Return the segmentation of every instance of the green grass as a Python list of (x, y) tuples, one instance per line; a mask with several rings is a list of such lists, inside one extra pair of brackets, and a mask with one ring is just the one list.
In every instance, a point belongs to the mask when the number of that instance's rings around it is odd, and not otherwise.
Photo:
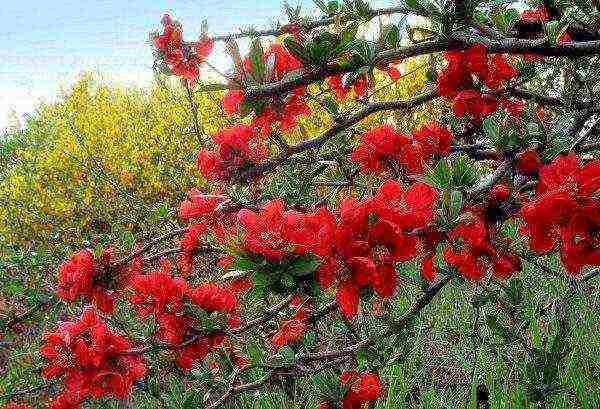
[[(531, 360), (518, 342), (505, 343), (486, 323), (486, 316), (497, 316), (499, 322), (506, 323), (506, 317), (494, 302), (483, 305), (480, 314), (480, 334), (485, 341), (476, 341), (471, 337), (474, 317), (471, 301), (477, 288), (475, 284), (456, 279), (442, 290), (410, 330), (401, 337), (384, 341), (400, 353), (394, 364), (384, 365), (381, 373), (386, 389), (386, 397), (377, 403), (376, 409), (429, 408), (475, 408), (475, 389), (480, 383), (488, 387), (490, 408), (552, 408), (559, 409), (586, 408), (600, 408), (600, 319), (597, 313), (600, 307), (597, 278), (582, 286), (569, 301), (568, 312), (570, 350), (559, 366), (558, 380), (555, 387), (561, 390), (545, 400), (545, 407), (529, 401), (527, 389), (526, 365)], [(62, 305), (39, 312), (13, 332), (6, 332), (0, 339), (10, 345), (0, 350), (0, 403), (16, 391), (27, 391), (20, 400), (35, 403), (41, 402), (57, 390), (58, 384), (47, 387), (38, 373), (43, 363), (38, 353), (41, 334), (52, 328), (60, 310), (65, 311)], [(522, 336), (535, 347), (542, 348), (556, 335), (557, 321), (554, 308), (556, 301), (570, 293), (566, 279), (546, 276), (525, 262), (523, 272), (517, 276), (523, 284), (523, 301), (518, 307), (518, 315), (529, 324)], [(165, 355), (158, 354), (150, 358), (158, 369), (147, 378), (145, 391), (137, 390), (132, 394), (130, 406), (110, 400), (100, 400), (88, 405), (95, 408), (137, 407), (141, 408), (168, 407), (187, 407), (185, 401), (199, 403), (207, 391), (196, 385), (203, 385), (201, 370), (184, 377), (173, 376), (166, 377), (162, 371), (169, 366)], [(330, 371), (319, 377), (301, 379), (286, 389), (287, 393), (273, 385), (259, 393), (251, 392), (240, 395), (225, 408), (314, 408), (325, 381), (337, 379), (337, 373)], [(39, 298), (40, 289), (48, 292), (48, 279), (52, 277), (46, 269), (36, 270), (32, 267), (10, 279), (4, 274), (3, 298), (11, 305), (20, 304), (22, 309)], [(415, 278), (406, 278), (389, 308), (395, 314), (401, 315), (422, 291)], [(135, 339), (144, 336), (150, 328), (131, 326), (131, 311), (121, 306), (116, 315), (119, 326)], [(374, 364), (374, 355), (358, 356), (358, 365)], [(412, 266), (406, 266), (406, 275), (413, 275)], [(77, 308), (72, 306), (67, 313), (76, 314)], [(559, 268), (556, 262), (546, 261), (553, 268)], [(343, 331), (343, 326), (337, 325), (337, 331)], [(370, 322), (364, 327), (372, 327), (374, 323)]]

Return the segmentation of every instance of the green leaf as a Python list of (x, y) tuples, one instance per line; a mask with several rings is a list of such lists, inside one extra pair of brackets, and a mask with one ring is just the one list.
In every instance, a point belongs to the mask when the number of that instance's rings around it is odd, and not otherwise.
[(300, 61), (305, 65), (310, 63), (310, 58), (307, 51), (303, 46), (298, 43), (291, 36), (284, 38), (284, 44), (289, 51)]
[(190, 389), (185, 392), (184, 399), (182, 407), (184, 409), (193, 409), (198, 408), (201, 403), (201, 397), (199, 393), (194, 389)]
[(328, 96), (322, 100), (323, 103), (326, 109), (331, 115), (336, 115), (339, 111), (339, 105), (336, 99), (330, 96)]
[(396, 47), (399, 43), (401, 35), (400, 36), (400, 31), (398, 27), (394, 25), (383, 26), (382, 36), (386, 46), (391, 47)]
[(439, 161), (434, 168), (428, 170), (427, 175), (429, 181), (442, 189), (466, 187), (474, 185), (477, 181), (478, 177), (474, 161), (464, 155), (452, 155)]
[(337, 1), (333, 0), (332, 0), (328, 2), (327, 7), (327, 12), (330, 14), (336, 14), (339, 9), (339, 5)]
[(288, 272), (294, 275), (298, 276), (302, 276), (312, 274), (317, 268), (321, 264), (318, 258), (310, 254), (301, 256), (292, 262), (289, 267)]
[(339, 41), (337, 45), (331, 53), (331, 56), (338, 56), (349, 49), (356, 37), (358, 29), (358, 24), (355, 22), (353, 22), (344, 29), (340, 35)]
[(277, 354), (273, 358), (274, 364), (278, 366), (291, 366), (296, 363), (296, 359), (295, 352), (288, 346), (284, 346), (278, 350)]
[(135, 241), (135, 238), (132, 232), (128, 231), (124, 231), (122, 234), (121, 239), (124, 244), (129, 248), (131, 248), (133, 245)]
[(262, 83), (264, 78), (265, 66), (263, 60), (264, 53), (260, 39), (256, 38), (251, 42), (249, 54), (249, 58), (251, 63), (252, 69), (251, 74), (257, 83)]
[(228, 269), (230, 270), (234, 270), (249, 271), (256, 270), (258, 266), (257, 265), (254, 261), (244, 258), (236, 258), (230, 265)]
[(486, 323), (493, 333), (503, 338), (507, 338), (509, 333), (508, 329), (503, 326), (498, 320), (496, 316), (491, 314), (486, 316)]

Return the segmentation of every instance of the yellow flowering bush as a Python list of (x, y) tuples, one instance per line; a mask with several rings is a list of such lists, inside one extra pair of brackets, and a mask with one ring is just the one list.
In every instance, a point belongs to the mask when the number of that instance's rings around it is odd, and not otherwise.
[[(97, 233), (115, 232), (121, 229), (138, 230), (143, 229), (143, 223), (160, 206), (168, 208), (176, 204), (190, 186), (202, 183), (194, 169), (194, 154), (201, 145), (193, 127), (189, 103), (184, 92), (175, 88), (155, 87), (148, 91), (130, 88), (126, 89), (99, 83), (88, 75), (77, 82), (69, 94), (57, 103), (41, 105), (29, 121), (21, 136), (27, 141), (11, 153), (18, 159), (18, 164), (6, 172), (0, 187), (3, 205), (0, 211), (0, 234), (4, 242), (16, 244), (32, 240), (43, 242), (54, 240), (75, 244), (81, 236)], [(202, 138), (229, 124), (221, 111), (218, 94), (201, 94), (197, 98), (199, 122), (203, 132)]]
[[(0, 209), (0, 239), (3, 243), (20, 244), (31, 241), (52, 247), (52, 243), (78, 245), (96, 235), (105, 234), (118, 235), (125, 231), (139, 234), (158, 217), (166, 217), (169, 209), (175, 208), (189, 188), (203, 183), (195, 169), (194, 155), (203, 143), (210, 141), (210, 135), (231, 124), (231, 117), (223, 114), (220, 104), (221, 92), (196, 93), (199, 136), (196, 131), (188, 98), (184, 89), (176, 86), (156, 86), (148, 90), (119, 87), (98, 82), (91, 75), (84, 75), (59, 102), (41, 105), (28, 122), (21, 136), (25, 140), (10, 153), (18, 162), (5, 173), (0, 185), (0, 194), (4, 204)], [(383, 100), (407, 97), (422, 89), (426, 81), (424, 66), (417, 61), (400, 67), (404, 75), (392, 84), (385, 75), (378, 76), (377, 99)], [(299, 119), (299, 126), (284, 137), (291, 143), (312, 137), (326, 130), (331, 123), (331, 114), (313, 101), (309, 101), (313, 114)], [(394, 118), (400, 123), (404, 121), (412, 126), (425, 121), (433, 115), (430, 107), (405, 117)], [(366, 119), (364, 125), (371, 126), (385, 119), (390, 113), (379, 113)], [(356, 108), (357, 102), (351, 98), (341, 108)]]

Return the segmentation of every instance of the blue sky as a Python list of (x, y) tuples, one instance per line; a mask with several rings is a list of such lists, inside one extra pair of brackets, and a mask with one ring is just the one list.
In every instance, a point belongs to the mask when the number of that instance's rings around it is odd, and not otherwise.
[[(2, 55), (0, 62), (0, 129), (6, 125), (9, 112), (13, 109), (20, 115), (32, 110), (40, 99), (50, 101), (58, 95), (61, 89), (67, 87), (84, 71), (93, 71), (101, 74), (103, 78), (127, 84), (147, 85), (151, 79), (152, 51), (147, 42), (149, 32), (160, 27), (160, 16), (167, 11), (184, 24), (186, 38), (196, 38), (202, 19), (207, 18), (210, 32), (219, 33), (229, 32), (242, 26), (269, 27), (271, 22), (282, 16), (282, 0), (239, 0), (235, 1), (189, 0), (162, 1), (158, 0), (4, 0), (0, 10)], [(217, 50), (211, 58), (216, 65), (226, 66), (225, 56)], [(301, 0), (308, 11), (314, 8), (312, 0)], [(385, 1), (375, 1), (381, 5)]]

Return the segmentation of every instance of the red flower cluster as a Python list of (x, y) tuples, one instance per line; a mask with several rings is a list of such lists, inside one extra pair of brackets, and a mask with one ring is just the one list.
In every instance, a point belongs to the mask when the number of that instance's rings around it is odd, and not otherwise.
[(307, 317), (308, 309), (303, 303), (300, 297), (295, 297), (289, 305), (296, 310), (295, 311), (291, 319), (282, 323), (272, 340), (272, 344), (275, 349), (278, 349), (283, 346), (294, 342), (302, 338), (308, 327)]
[(188, 227), (188, 232), (181, 238), (180, 243), (181, 253), (179, 254), (177, 259), (180, 270), (186, 275), (190, 273), (194, 255), (200, 244), (200, 237), (205, 233), (207, 226), (204, 224), (195, 224)]
[(207, 194), (203, 193), (196, 188), (192, 188), (188, 193), (188, 198), (182, 202), (179, 208), (178, 217), (183, 220), (198, 219), (204, 218), (212, 214), (220, 204), (227, 200), (227, 197), (222, 195)]
[(59, 297), (67, 301), (74, 301), (77, 297), (81, 297), (87, 301), (92, 301), (103, 313), (110, 314), (114, 309), (114, 303), (116, 298), (115, 287), (115, 281), (120, 273), (120, 269), (116, 269), (110, 266), (115, 257), (114, 248), (108, 247), (102, 251), (100, 258), (96, 260), (91, 250), (84, 249), (75, 254), (67, 261), (61, 264), (59, 268), (58, 279), (58, 288), (57, 292)]
[[(252, 125), (261, 135), (269, 135), (274, 125), (278, 123), (281, 130), (287, 131), (294, 127), (299, 116), (310, 114), (310, 108), (302, 99), (306, 92), (306, 86), (295, 88), (287, 95), (270, 98), (266, 101), (262, 101), (261, 105), (252, 121)], [(281, 44), (273, 43), (262, 56), (262, 64), (268, 65), (271, 59), (274, 63), (274, 68), (271, 78), (266, 79), (270, 82), (281, 80), (288, 74), (301, 68), (301, 63)], [(241, 89), (234, 89), (228, 91), (223, 98), (222, 104), (225, 111), (230, 114), (241, 114), (245, 90)], [(243, 62), (244, 77), (251, 78), (256, 68), (249, 57), (246, 57)]]
[(518, 171), (527, 175), (537, 175), (539, 171), (543, 164), (537, 152), (533, 149), (529, 149), (518, 154), (517, 157), (516, 168)]
[(214, 333), (207, 336), (200, 337), (193, 342), (182, 347), (177, 351), (178, 355), (176, 361), (177, 365), (182, 369), (186, 370), (190, 370), (196, 360), (201, 360), (205, 359), (209, 352), (220, 347), (224, 340), (224, 336), (218, 333)]
[(325, 240), (322, 245), (324, 262), (317, 272), (317, 277), (322, 286), (329, 286), (336, 278), (339, 283), (336, 296), (341, 312), (350, 319), (357, 313), (361, 288), (370, 286), (382, 297), (390, 297), (396, 288), (395, 262), (406, 261), (418, 255), (419, 244), (424, 251), (425, 247), (418, 231), (427, 227), (433, 217), (434, 207), (439, 192), (424, 183), (415, 183), (405, 190), (396, 182), (388, 181), (379, 190), (375, 196), (362, 201), (347, 199), (342, 202), (339, 213), (339, 222), (334, 225), (323, 223), (320, 236)]
[[(495, 276), (503, 279), (508, 278), (515, 272), (521, 269), (521, 259), (511, 253), (498, 251), (488, 238), (488, 232), (483, 217), (474, 211), (473, 213), (463, 216), (469, 216), (469, 220), (459, 224), (448, 232), (449, 246), (444, 249), (444, 257), (448, 264), (456, 268), (459, 273), (470, 280), (478, 280), (484, 277), (490, 266)], [(497, 193), (502, 196), (502, 192)]]
[(185, 280), (172, 276), (170, 272), (172, 268), (171, 262), (163, 259), (161, 269), (147, 274), (139, 274), (131, 278), (131, 287), (134, 292), (130, 297), (132, 304), (136, 306), (138, 312), (141, 316), (158, 315), (177, 312), (181, 310), (182, 306), (182, 299), (187, 289), (187, 285)]
[(202, 150), (197, 153), (197, 166), (202, 175), (210, 180), (227, 181), (231, 179), (239, 172), (245, 168), (248, 168), (259, 163), (267, 157), (268, 151), (266, 147), (257, 137), (254, 128), (246, 125), (239, 125), (221, 131), (212, 136), (215, 146), (212, 150)]
[(453, 138), (452, 133), (445, 127), (436, 122), (431, 122), (409, 135), (398, 132), (390, 125), (385, 124), (363, 133), (360, 142), (349, 156), (350, 159), (359, 163), (364, 172), (380, 172), (394, 165), (401, 166), (411, 173), (423, 173), (424, 164), (436, 155), (446, 155), (450, 149), (450, 143)]
[(168, 261), (163, 261), (162, 270), (153, 272), (147, 275), (137, 275), (131, 279), (134, 294), (129, 298), (136, 307), (139, 314), (143, 316), (154, 315), (159, 327), (158, 335), (160, 339), (175, 347), (176, 361), (181, 368), (190, 369), (194, 360), (205, 358), (207, 353), (222, 343), (222, 336), (214, 334), (209, 336), (193, 337), (194, 331), (194, 318), (188, 314), (185, 306), (188, 300), (208, 312), (217, 311), (233, 314), (237, 307), (237, 298), (235, 292), (228, 288), (219, 286), (213, 283), (205, 283), (197, 287), (189, 287), (183, 279), (170, 275), (171, 265)]
[(255, 212), (245, 209), (238, 212), (237, 220), (243, 231), (243, 246), (249, 251), (260, 254), (271, 260), (282, 258), (292, 253), (303, 254), (317, 250), (321, 243), (317, 233), (321, 225), (321, 220), (327, 217), (327, 212), (323, 210), (313, 213), (303, 213), (295, 211), (285, 211), (285, 206), (283, 200), (272, 200), (263, 205), (259, 211)]
[(591, 161), (583, 166), (575, 153), (567, 156), (559, 156), (551, 164), (540, 168), (539, 181), (534, 199), (523, 207), (520, 213), (525, 222), (520, 232), (529, 236), (531, 249), (538, 253), (547, 253), (559, 247), (562, 261), (569, 273), (578, 274), (582, 267), (589, 265), (595, 266), (600, 265), (600, 199), (597, 194), (600, 189), (600, 160)]
[(343, 372), (340, 377), (341, 383), (349, 387), (345, 395), (342, 404), (342, 409), (361, 409), (364, 403), (376, 400), (381, 397), (383, 393), (380, 379), (377, 374), (370, 372), (359, 373), (351, 371), (349, 372)]
[[(353, 90), (356, 96), (360, 97), (365, 95), (370, 86), (369, 79), (366, 74), (362, 74), (354, 78), (352, 82), (347, 82), (349, 77), (348, 76), (344, 77), (344, 74), (339, 74), (329, 77), (328, 77), (326, 81), (330, 89), (334, 91), (338, 99), (342, 101), (346, 99), (351, 90)], [(392, 64), (389, 64), (376, 67), (380, 70), (386, 72), (392, 81), (397, 81), (401, 75), (399, 70)]]
[(131, 348), (131, 343), (107, 325), (96, 313), (92, 308), (86, 308), (78, 321), (61, 323), (55, 331), (45, 336), (41, 353), (50, 362), (43, 370), (44, 378), (49, 379), (64, 376), (65, 392), (50, 406), (76, 408), (87, 397), (97, 398), (102, 396), (123, 399), (130, 393), (133, 382), (143, 377), (146, 372), (146, 366), (142, 357), (127, 353)]
[(162, 19), (163, 33), (155, 36), (153, 39), (154, 44), (161, 53), (164, 61), (172, 72), (172, 73), (185, 79), (189, 84), (193, 84), (199, 75), (199, 66), (207, 57), (211, 52), (214, 44), (212, 40), (204, 35), (199, 38), (195, 45), (194, 50), (183, 42), (181, 25), (175, 21), (168, 15), (164, 15)]
[(230, 313), (236, 312), (237, 304), (237, 298), (236, 293), (229, 288), (218, 285), (214, 283), (209, 282), (203, 284), (196, 288), (190, 288), (187, 294), (188, 298), (197, 305), (206, 311), (210, 312), (215, 311)]
[[(459, 117), (470, 115), (474, 120), (478, 121), (494, 112), (498, 109), (498, 99), (493, 96), (481, 93), (483, 85), (492, 90), (497, 90), (508, 80), (515, 77), (518, 73), (516, 69), (510, 65), (507, 59), (502, 55), (497, 54), (490, 57), (482, 44), (477, 44), (464, 51), (449, 51), (443, 54), (448, 64), (440, 74), (438, 78), (438, 91), (439, 95), (453, 100), (453, 110), (455, 115)], [(509, 103), (507, 107), (516, 108)]]

